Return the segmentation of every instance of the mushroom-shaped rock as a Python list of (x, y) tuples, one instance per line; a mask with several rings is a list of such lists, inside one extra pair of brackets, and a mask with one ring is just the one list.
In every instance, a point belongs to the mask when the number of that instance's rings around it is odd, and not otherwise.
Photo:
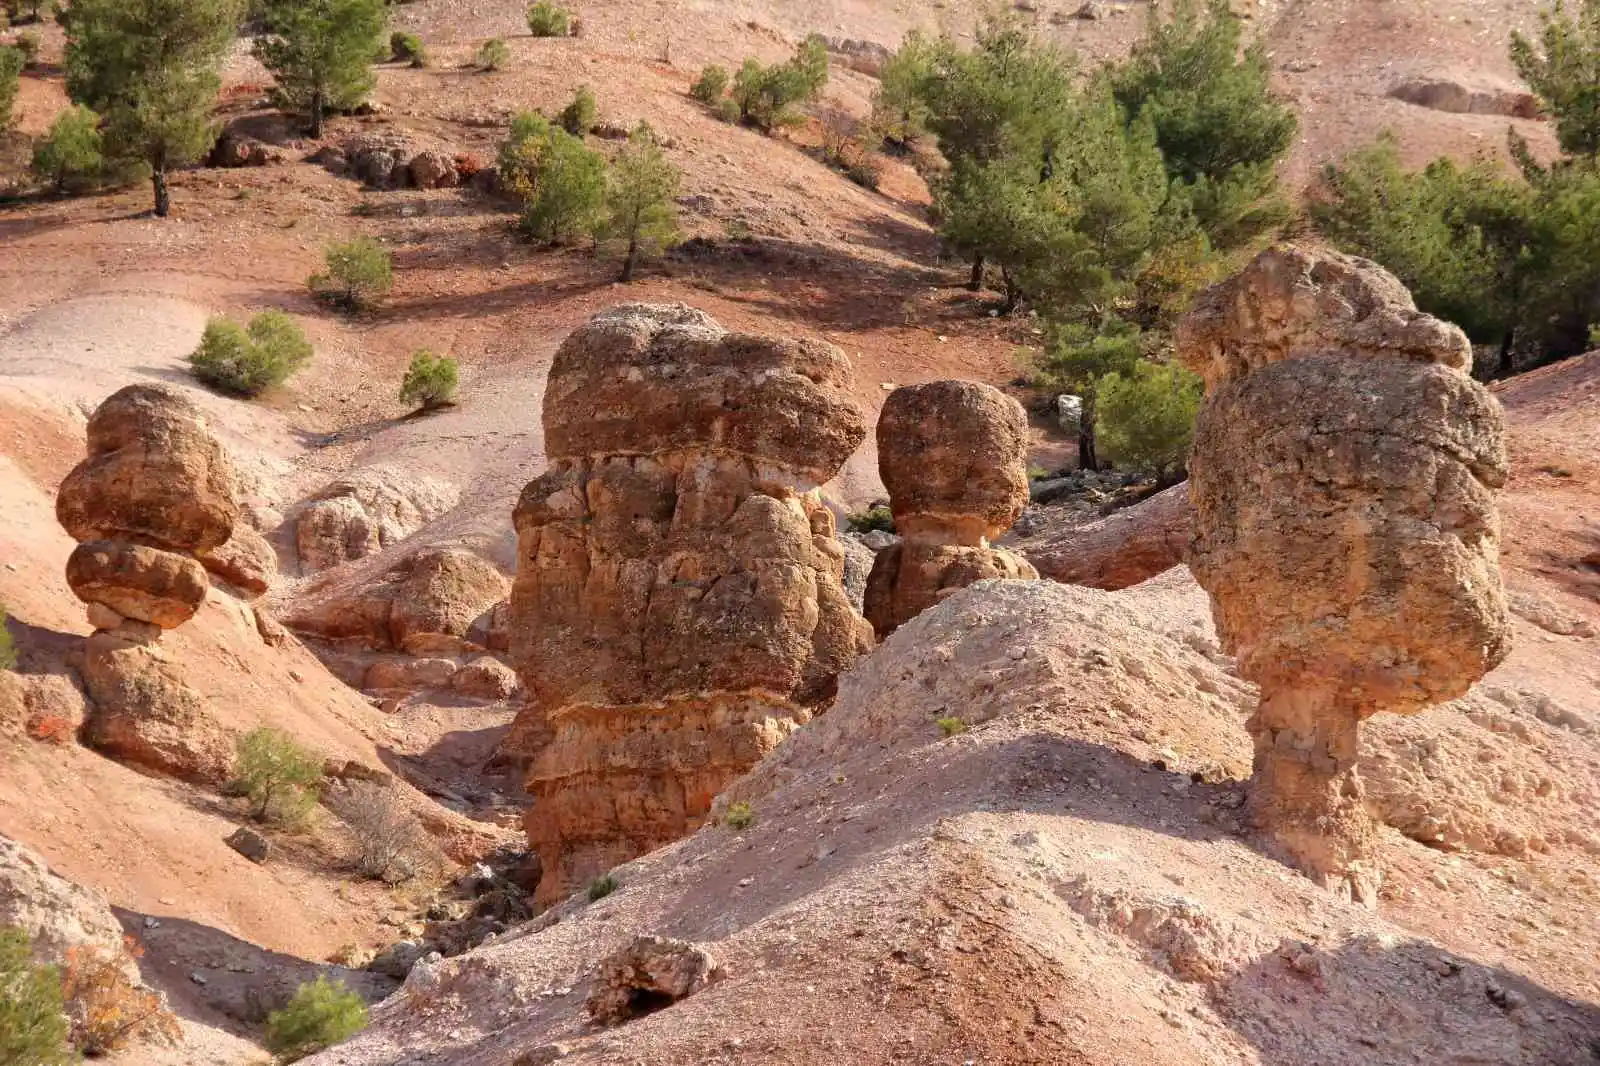
[(708, 316), (685, 305), (625, 305), (598, 315), (564, 341), (554, 360), (542, 408), (551, 468), (526, 487), (515, 510), (519, 560), (509, 607), (510, 653), (531, 698), (501, 750), (503, 760), (529, 766), (528, 788), (537, 798), (527, 818), (528, 837), (544, 861), (543, 899), (554, 898), (572, 884), (684, 834), (703, 821), (713, 796), (831, 698), (836, 676), (870, 645), (870, 630), (852, 609), (842, 586), (844, 555), (815, 487), (830, 478), (865, 437), (864, 418), (848, 394), (850, 364), (832, 345), (729, 333)]
[(1011, 526), (1028, 502), (1026, 415), (1019, 403), (991, 386), (965, 381), (943, 381), (896, 389), (885, 402), (877, 427), (880, 474), (889, 493), (900, 542), (877, 554), (864, 597), (865, 613), (880, 639), (956, 590), (986, 578), (1038, 578), (1037, 570), (1019, 555), (989, 544)]
[(1261, 686), (1261, 704), (1249, 724), (1256, 746), (1252, 807), (1257, 824), (1285, 855), (1325, 883), (1370, 901), (1376, 894), (1375, 834), (1355, 768), (1359, 721), (1381, 710), (1410, 714), (1461, 695), (1508, 654), (1509, 630), (1498, 560), (1499, 521), (1494, 498), (1508, 469), (1503, 413), (1492, 396), (1465, 373), (1470, 349), (1459, 329), (1418, 312), (1401, 284), (1370, 261), (1288, 247), (1266, 251), (1239, 276), (1207, 292), (1179, 329), (1179, 357), (1208, 380), (1189, 472), (1196, 525), (1188, 563), (1209, 594), (1223, 646), (1238, 657), (1240, 674)]
[(57, 518), (77, 541), (118, 540), (173, 551), (194, 553), (219, 546), (229, 540), (239, 515), (232, 464), (195, 406), (178, 391), (167, 386), (147, 384), (126, 387), (109, 397), (92, 415), (87, 426), (88, 456), (64, 478), (57, 499)]
[(209, 585), (204, 568), (193, 557), (124, 542), (102, 540), (80, 544), (67, 559), (66, 578), (74, 593), (87, 603), (102, 605), (119, 615), (170, 630), (188, 621), (204, 602)]

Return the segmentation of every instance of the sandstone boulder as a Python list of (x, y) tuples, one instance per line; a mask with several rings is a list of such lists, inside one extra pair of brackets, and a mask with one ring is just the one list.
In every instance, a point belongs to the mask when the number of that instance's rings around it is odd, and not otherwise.
[(124, 978), (137, 987), (140, 982), (139, 968), (125, 949), (123, 931), (107, 902), (95, 892), (75, 884), (53, 872), (39, 855), (6, 836), (0, 836), (0, 927), (19, 927), (27, 933), (32, 941), (35, 962), (60, 966), (71, 948), (92, 947), (114, 961)]
[(402, 650), (415, 655), (456, 655), (468, 650), (469, 636), (486, 636), (485, 618), (507, 595), (511, 584), (497, 568), (472, 552), (450, 548), (427, 548), (404, 557), (383, 573), (330, 574), (303, 592), (294, 613), (285, 620), (292, 630), (322, 639), (355, 644), (374, 650)]
[(373, 554), (401, 541), (431, 519), (454, 507), (459, 493), (447, 483), (394, 468), (368, 468), (353, 477), (337, 480), (315, 495), (299, 512), (295, 526), (297, 551), (303, 571), (316, 572)]
[(469, 663), (454, 674), (451, 679), (451, 686), (454, 691), (469, 698), (499, 701), (510, 699), (520, 691), (520, 681), (512, 669), (493, 657), (482, 656)]
[(1461, 695), (1509, 652), (1509, 627), (1499, 568), (1496, 493), (1508, 475), (1504, 419), (1495, 398), (1467, 375), (1471, 349), (1460, 329), (1419, 313), (1399, 282), (1371, 262), (1290, 247), (1264, 252), (1242, 275), (1205, 293), (1179, 330), (1179, 356), (1207, 379), (1208, 393), (1196, 427), (1190, 485), (1196, 520), (1189, 564), (1210, 597), (1223, 647), (1238, 657), (1240, 674), (1261, 686), (1261, 705), (1248, 725), (1256, 743), (1253, 811), (1279, 850), (1327, 884), (1367, 900), (1375, 899), (1374, 832), (1356, 769), (1358, 722), (1381, 710), (1410, 713)]
[(1179, 485), (1102, 518), (1058, 532), (1036, 531), (1019, 548), (1042, 576), (1060, 582), (1114, 591), (1135, 585), (1181, 564), (1190, 541), (1193, 513), (1187, 485)]
[(166, 550), (192, 553), (218, 546), (230, 539), (238, 514), (233, 467), (223, 449), (210, 434), (197, 408), (177, 390), (163, 385), (142, 384), (127, 387), (112, 395), (95, 412), (88, 422), (88, 456), (63, 481), (57, 499), (57, 518), (77, 541), (118, 540)]
[(209, 586), (204, 568), (193, 557), (119, 541), (99, 540), (80, 544), (69, 557), (66, 570), (67, 581), (75, 594), (89, 604), (104, 606), (122, 618), (130, 618), (171, 630), (189, 620), (204, 602)]
[(460, 182), (454, 159), (446, 153), (438, 150), (425, 150), (412, 157), (407, 166), (411, 185), (421, 189), (447, 188), (457, 186)]
[(228, 541), (218, 547), (198, 552), (196, 557), (209, 573), (251, 597), (256, 597), (266, 593), (278, 576), (278, 559), (276, 551), (257, 530), (246, 524), (238, 523)]
[(865, 614), (880, 639), (954, 591), (984, 578), (1038, 578), (1037, 571), (1017, 554), (989, 544), (1012, 525), (1028, 502), (1026, 414), (1018, 403), (995, 388), (974, 382), (945, 381), (896, 389), (886, 401), (877, 426), (880, 474), (889, 493), (900, 542), (878, 553), (864, 593)]
[(707, 315), (682, 305), (627, 305), (602, 313), (569, 337), (556, 354), (544, 400), (544, 423), (551, 468), (527, 486), (514, 513), (520, 547), (510, 606), (511, 654), (531, 698), (506, 743), (551, 738), (536, 751), (501, 748), (504, 761), (531, 765), (527, 785), (537, 798), (526, 822), (530, 841), (544, 860), (543, 898), (687, 832), (704, 818), (713, 796), (831, 698), (835, 677), (871, 643), (843, 591), (844, 556), (816, 487), (831, 477), (864, 437), (864, 419), (849, 394), (849, 361), (832, 345), (728, 333)]
[(439, 549), (421, 552), (412, 557), (409, 570), (395, 588), (389, 623), (391, 638), (396, 646), (404, 647), (421, 636), (435, 633), (464, 638), (481, 615), (508, 596), (511, 583), (495, 566), (472, 552), (456, 549)]
[(139, 623), (128, 623), (116, 630), (95, 632), (86, 642), (82, 672), (91, 707), (82, 732), (86, 743), (118, 761), (188, 781), (215, 785), (226, 779), (232, 766), (232, 744), (185, 679), (183, 667), (152, 641), (155, 634), (140, 634), (135, 628)]
[(689, 942), (649, 935), (640, 935), (604, 960), (594, 989), (589, 996), (587, 1007), (594, 1020), (601, 1024), (617, 1024), (680, 1000), (706, 986), (719, 974), (719, 964), (710, 953)]

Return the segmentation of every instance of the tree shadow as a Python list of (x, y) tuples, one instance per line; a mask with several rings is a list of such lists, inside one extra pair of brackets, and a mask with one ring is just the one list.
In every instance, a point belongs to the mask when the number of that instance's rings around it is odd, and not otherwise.
[(729, 302), (747, 305), (765, 316), (847, 333), (908, 325), (905, 301), (916, 291), (950, 281), (945, 272), (907, 262), (878, 261), (857, 257), (841, 249), (816, 243), (763, 238), (722, 242), (701, 238), (685, 242), (667, 256), (675, 274), (688, 274)]
[(1231, 1027), (1259, 1050), (1262, 1066), (1304, 1066), (1309, 1063), (1372, 1066), (1409, 1066), (1416, 1063), (1543, 1064), (1566, 1066), (1600, 1063), (1600, 1006), (1563, 997), (1508, 969), (1477, 964), (1423, 940), (1389, 944), (1374, 937), (1357, 937), (1330, 951), (1307, 950), (1303, 944), (1267, 955), (1213, 990), (1212, 1004)]
[(342, 983), (371, 1003), (385, 998), (399, 986), (396, 980), (382, 975), (304, 959), (263, 948), (218, 929), (186, 919), (152, 916), (114, 905), (112, 910), (126, 933), (138, 939), (144, 950), (138, 964), (144, 982), (167, 995), (171, 1008), (183, 1018), (251, 1039), (270, 1012), (285, 1005), (299, 986), (323, 976)]

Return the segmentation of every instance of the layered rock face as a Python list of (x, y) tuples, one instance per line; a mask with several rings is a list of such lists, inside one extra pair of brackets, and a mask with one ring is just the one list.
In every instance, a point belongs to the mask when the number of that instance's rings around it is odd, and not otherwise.
[(1018, 403), (991, 386), (965, 381), (944, 381), (896, 389), (886, 401), (877, 426), (880, 474), (888, 491), (900, 541), (877, 554), (864, 596), (865, 613), (880, 639), (958, 589), (987, 578), (1039, 578), (1034, 566), (1015, 553), (990, 545), (1015, 522), (1028, 502), (1026, 414)]
[(1504, 418), (1494, 397), (1467, 375), (1471, 349), (1461, 330), (1419, 312), (1401, 283), (1369, 261), (1290, 248), (1267, 251), (1239, 276), (1209, 291), (1179, 328), (1179, 356), (1206, 379), (1208, 392), (1196, 429), (1190, 484), (1196, 526), (1188, 564), (1210, 595), (1219, 634), (1245, 677), (1260, 684), (1262, 702), (1248, 725), (1255, 742), (1253, 809), (1259, 826), (1285, 855), (1322, 881), (1362, 899), (1375, 899), (1374, 830), (1355, 768), (1359, 722), (1381, 710), (1410, 714), (1461, 695), (1508, 654), (1509, 629), (1498, 559), (1499, 521), (1494, 497), (1508, 473)]
[(542, 410), (551, 469), (526, 487), (515, 510), (519, 562), (510, 602), (511, 654), (531, 696), (502, 753), (529, 766), (527, 788), (537, 797), (527, 819), (529, 842), (545, 862), (540, 895), (547, 899), (625, 860), (681, 836), (701, 822), (715, 795), (832, 697), (836, 676), (871, 645), (870, 630), (852, 609), (841, 586), (844, 562), (834, 523), (815, 488), (834, 474), (865, 436), (864, 418), (849, 396), (849, 363), (833, 345), (727, 333), (708, 315), (683, 305), (627, 305), (601, 313), (567, 339), (555, 357)]
[(210, 581), (198, 555), (220, 552), (233, 541), (239, 515), (232, 464), (195, 407), (177, 391), (160, 385), (135, 385), (113, 394), (94, 412), (87, 425), (88, 456), (64, 478), (57, 500), (57, 520), (79, 543), (67, 562), (66, 575), (73, 592), (89, 605), (89, 617), (96, 630), (86, 643), (83, 675), (93, 708), (85, 724), (86, 739), (117, 758), (188, 778), (210, 778), (226, 771), (226, 750), (198, 750), (188, 738), (204, 708), (183, 682), (181, 670), (154, 646), (162, 631), (187, 623), (205, 601)]

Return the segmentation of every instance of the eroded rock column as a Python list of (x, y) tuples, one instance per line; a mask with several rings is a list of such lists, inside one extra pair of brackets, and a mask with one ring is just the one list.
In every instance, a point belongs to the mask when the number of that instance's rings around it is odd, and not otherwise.
[(1028, 502), (1026, 414), (1017, 402), (993, 387), (969, 381), (944, 381), (896, 389), (886, 401), (877, 426), (880, 476), (889, 492), (899, 543), (878, 552), (865, 591), (865, 613), (880, 639), (957, 590), (986, 578), (1039, 578), (1036, 569), (1021, 556), (991, 544), (1013, 524)]
[(526, 487), (514, 512), (520, 555), (510, 603), (511, 653), (531, 697), (501, 753), (529, 765), (527, 786), (536, 799), (526, 821), (529, 842), (545, 862), (540, 897), (550, 899), (623, 861), (691, 832), (708, 812), (713, 796), (832, 698), (837, 674), (870, 646), (870, 629), (850, 607), (842, 587), (843, 553), (816, 487), (832, 477), (865, 436), (864, 418), (848, 394), (849, 362), (833, 345), (728, 333), (707, 315), (683, 305), (628, 305), (601, 313), (567, 339), (555, 356), (542, 410), (551, 469)]
[(1356, 769), (1359, 722), (1377, 712), (1413, 713), (1462, 695), (1509, 651), (1509, 629), (1499, 567), (1496, 497), (1508, 470), (1503, 414), (1494, 398), (1469, 376), (1471, 349), (1460, 329), (1419, 312), (1400, 282), (1369, 261), (1289, 247), (1265, 252), (1240, 275), (1206, 293), (1178, 330), (1178, 356), (1207, 380), (1207, 397), (1197, 423), (1189, 483), (1197, 521), (1188, 564), (1210, 595), (1220, 637), (1262, 696), (1249, 726), (1255, 745), (1251, 808), (1255, 822), (1278, 852), (1330, 887), (1364, 901), (1377, 899), (1376, 832)]
[(226, 744), (197, 726), (205, 711), (184, 682), (180, 666), (155, 646), (162, 632), (185, 624), (203, 604), (209, 588), (208, 572), (196, 556), (229, 544), (239, 515), (232, 464), (192, 403), (175, 390), (161, 385), (134, 385), (114, 393), (92, 414), (87, 426), (88, 456), (64, 478), (57, 499), (57, 520), (79, 543), (65, 566), (69, 585), (89, 606), (89, 619), (95, 630), (85, 647), (84, 678), (92, 709), (85, 726), (85, 739), (114, 757), (177, 776), (205, 780), (227, 772)]

